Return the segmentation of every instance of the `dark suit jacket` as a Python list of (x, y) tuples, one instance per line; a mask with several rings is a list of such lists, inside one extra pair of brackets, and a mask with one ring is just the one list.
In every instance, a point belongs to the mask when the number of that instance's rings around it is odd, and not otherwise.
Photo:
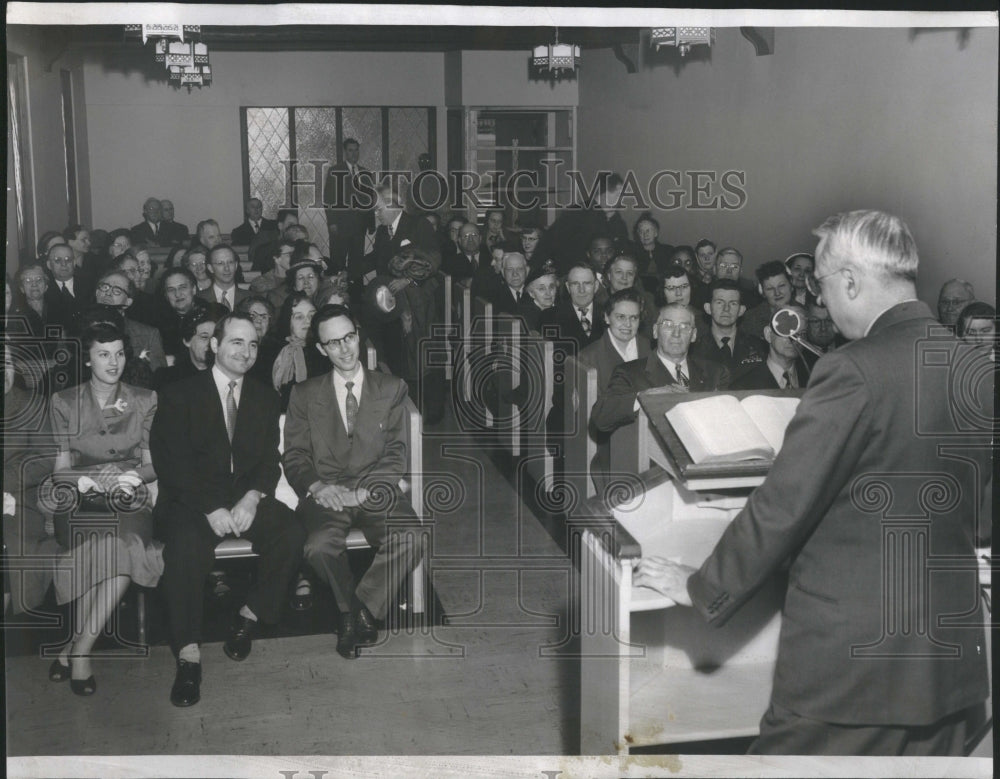
[(375, 257), (375, 268), (379, 274), (389, 274), (388, 266), (391, 259), (397, 254), (403, 242), (407, 240), (412, 244), (426, 252), (435, 272), (440, 268), (441, 256), (438, 242), (432, 226), (426, 218), (402, 212), (396, 230), (390, 240), (386, 226), (379, 226), (376, 235), (374, 251)]
[[(988, 695), (985, 643), (977, 597), (972, 524), (980, 503), (989, 455), (989, 427), (982, 431), (978, 450), (956, 427), (950, 371), (916, 353), (936, 323), (925, 303), (913, 301), (896, 305), (877, 319), (867, 336), (848, 344), (819, 360), (766, 481), (756, 489), (687, 587), (696, 608), (715, 625), (725, 623), (770, 574), (790, 561), (772, 700), (805, 717), (835, 723), (903, 726), (929, 724), (950, 713), (985, 700)], [(926, 575), (926, 589), (886, 591), (887, 565), (904, 581), (919, 582)], [(971, 569), (927, 572), (924, 555), (973, 565)], [(947, 338), (941, 345), (954, 364), (964, 346)], [(942, 443), (954, 447), (954, 456), (940, 449)]]
[(407, 470), (404, 406), (407, 390), (406, 383), (396, 377), (365, 369), (353, 436), (349, 438), (336, 400), (332, 372), (302, 382), (292, 389), (285, 423), (283, 464), (288, 482), (302, 499), (316, 480), (354, 488), (363, 480), (374, 478), (395, 485)]
[(616, 248), (626, 248), (629, 242), (627, 228), (620, 214), (614, 213), (609, 220), (600, 209), (569, 208), (564, 211), (544, 233), (536, 250), (543, 256), (551, 257), (561, 275), (565, 275), (572, 264), (585, 258), (591, 241), (596, 237), (609, 237), (614, 243)]
[[(213, 285), (197, 292), (196, 297), (207, 302), (216, 303), (215, 290)], [(252, 293), (235, 285), (234, 290), (234, 309), (240, 302)]]
[[(779, 384), (769, 369), (766, 363), (757, 365), (740, 375), (732, 384), (732, 389), (737, 390), (772, 389), (780, 389)], [(795, 361), (794, 366), (799, 388), (806, 388), (810, 371), (803, 359), (799, 358)]]
[(167, 245), (179, 245), (188, 240), (190, 234), (187, 225), (173, 221), (161, 221), (159, 225), (159, 239), (162, 244)]
[(465, 253), (457, 250), (453, 252), (449, 251), (442, 254), (442, 261), (441, 268), (443, 272), (451, 276), (456, 281), (474, 277), (486, 272), (496, 275), (491, 266), (491, 259), (488, 252), (484, 255), (482, 249), (476, 256), (476, 263), (473, 263)]
[[(231, 246), (249, 246), (252, 241), (256, 236), (248, 219), (231, 231)], [(277, 221), (261, 218), (260, 233), (277, 233)]]
[(559, 338), (572, 340), (577, 344), (578, 352), (587, 346), (599, 340), (605, 331), (605, 323), (599, 307), (595, 302), (593, 309), (593, 320), (589, 337), (585, 333), (575, 310), (568, 299), (563, 299), (542, 313), (539, 319), (540, 332), (545, 335), (544, 328), (556, 326)]
[(252, 488), (272, 497), (280, 476), (279, 443), (279, 398), (275, 390), (244, 376), (233, 441), (229, 442), (222, 403), (210, 369), (167, 386), (159, 393), (159, 403), (150, 433), (150, 448), (159, 483), (158, 508), (177, 502), (206, 515), (219, 508), (230, 508)]
[[(638, 412), (633, 410), (637, 393), (644, 390), (675, 384), (674, 378), (663, 364), (656, 352), (651, 352), (646, 358), (624, 363), (615, 368), (608, 383), (606, 391), (600, 395), (592, 411), (591, 420), (598, 431), (611, 432), (635, 419)], [(730, 376), (725, 367), (717, 363), (700, 360), (688, 354), (687, 360), (689, 371), (689, 392), (720, 391), (730, 387)]]
[(768, 344), (761, 338), (752, 336), (737, 330), (732, 352), (717, 345), (711, 333), (710, 326), (706, 333), (699, 332), (698, 338), (691, 346), (690, 354), (698, 359), (716, 362), (725, 365), (735, 382), (742, 374), (765, 362), (769, 349)]
[(142, 243), (155, 246), (167, 244), (161, 231), (155, 237), (152, 230), (147, 222), (144, 220), (130, 228), (132, 244)]
[(71, 300), (61, 293), (57, 282), (50, 276), (47, 289), (44, 296), (48, 323), (59, 324), (70, 329), (75, 326), (76, 318), (80, 311), (94, 303), (94, 286), (90, 278), (78, 270), (74, 270), (73, 284), (74, 293)]
[(489, 293), (489, 299), (493, 304), (494, 315), (502, 313), (512, 315), (517, 315), (526, 309), (528, 303), (533, 303), (525, 290), (522, 289), (521, 296), (521, 300), (516, 301), (509, 287), (501, 278), (500, 283), (493, 286)]

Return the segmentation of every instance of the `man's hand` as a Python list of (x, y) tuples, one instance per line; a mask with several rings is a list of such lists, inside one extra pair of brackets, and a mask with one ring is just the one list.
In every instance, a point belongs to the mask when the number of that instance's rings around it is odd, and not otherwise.
[(225, 508), (220, 508), (206, 515), (209, 523), (214, 533), (221, 538), (230, 533), (236, 532), (233, 523), (231, 512)]
[(232, 522), (235, 534), (239, 536), (250, 528), (254, 520), (258, 504), (260, 500), (260, 493), (256, 490), (249, 490), (234, 506), (231, 512)]
[(359, 506), (365, 502), (369, 496), (368, 490), (362, 487), (358, 487), (352, 490), (345, 488), (341, 496), (344, 507), (354, 507)]
[(342, 511), (345, 505), (344, 500), (347, 490), (337, 485), (318, 482), (311, 486), (309, 491), (314, 501), (322, 507), (336, 511)]
[(406, 289), (411, 283), (409, 279), (400, 277), (402, 278), (395, 278), (389, 282), (388, 287), (394, 294)]
[(687, 581), (696, 569), (661, 557), (654, 556), (641, 559), (635, 571), (632, 583), (637, 586), (644, 586), (657, 591), (669, 598), (679, 605), (691, 606), (692, 603), (687, 591)]
[(98, 485), (103, 492), (110, 494), (113, 490), (119, 486), (119, 477), (123, 473), (120, 467), (112, 463), (108, 463), (100, 468), (100, 470), (90, 476)]

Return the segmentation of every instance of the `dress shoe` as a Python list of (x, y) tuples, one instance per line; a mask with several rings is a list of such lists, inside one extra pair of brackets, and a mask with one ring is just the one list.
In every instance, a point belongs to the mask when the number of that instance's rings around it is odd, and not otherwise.
[(237, 615), (229, 636), (223, 646), (225, 654), (231, 659), (237, 661), (244, 661), (251, 652), (252, 644), (252, 638), (257, 626), (257, 621)]
[(341, 613), (336, 650), (341, 656), (347, 659), (352, 659), (357, 656), (356, 649), (358, 642), (354, 616), (350, 613)]
[(70, 688), (75, 695), (86, 697), (92, 695), (96, 692), (96, 678), (92, 675), (84, 680), (70, 679)]
[(313, 596), (310, 582), (306, 578), (301, 578), (296, 586), (295, 591), (290, 600), (290, 605), (293, 610), (298, 611), (305, 611), (311, 608), (313, 604)]
[(69, 665), (63, 665), (57, 657), (52, 663), (49, 668), (48, 676), (50, 681), (57, 682), (63, 682), (69, 680), (71, 675), (71, 669)]
[(170, 700), (173, 705), (179, 707), (187, 707), (196, 704), (200, 699), (201, 664), (178, 659), (177, 664), (177, 669), (174, 683), (171, 690)]
[(371, 613), (366, 607), (362, 605), (355, 612), (354, 619), (356, 628), (357, 640), (358, 646), (369, 646), (376, 643), (378, 639), (378, 630), (374, 616)]

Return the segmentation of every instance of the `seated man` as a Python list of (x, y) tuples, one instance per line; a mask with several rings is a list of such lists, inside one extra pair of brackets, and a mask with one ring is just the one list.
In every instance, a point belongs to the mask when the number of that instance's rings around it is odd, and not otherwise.
[[(764, 337), (769, 346), (768, 354), (765, 363), (756, 365), (733, 381), (732, 387), (737, 390), (778, 389), (791, 389), (806, 388), (810, 370), (802, 354), (804, 350), (791, 338), (778, 335), (768, 323), (763, 330)], [(798, 313), (805, 323), (807, 313), (801, 306), (786, 306)], [(795, 333), (800, 336), (805, 333)]]
[(154, 387), (158, 392), (168, 385), (197, 374), (208, 369), (210, 365), (208, 360), (209, 344), (217, 322), (227, 314), (226, 310), (217, 304), (207, 304), (206, 308), (194, 308), (191, 314), (181, 320), (180, 335), (186, 351), (180, 354), (173, 365), (164, 367), (156, 371), (153, 378)]
[(263, 218), (263, 202), (258, 198), (254, 197), (245, 202), (245, 220), (231, 231), (231, 244), (235, 246), (249, 246), (255, 236), (262, 232), (275, 232), (278, 224), (273, 220)]
[[(252, 270), (264, 273), (274, 268), (272, 258), (269, 253), (272, 242), (286, 238), (285, 233), (287, 229), (293, 226), (298, 226), (298, 210), (291, 208), (278, 209), (274, 228), (270, 230), (263, 230), (255, 235), (251, 240), (248, 249), (248, 256), (252, 262)], [(295, 238), (289, 238), (287, 243), (294, 244)]]
[(748, 310), (739, 322), (739, 328), (747, 334), (760, 338), (764, 333), (764, 329), (770, 322), (774, 314), (780, 309), (791, 303), (793, 290), (785, 265), (777, 260), (760, 265), (755, 272), (759, 283), (758, 290), (764, 297), (764, 301)]
[(738, 332), (737, 321), (745, 312), (739, 287), (733, 280), (716, 280), (711, 287), (711, 300), (703, 308), (711, 318), (709, 337), (695, 343), (691, 352), (700, 359), (714, 361), (725, 365), (734, 381), (744, 372), (765, 361), (767, 352), (767, 344), (760, 338)]
[[(624, 363), (647, 358), (650, 352), (648, 332), (640, 334), (643, 315), (643, 298), (635, 287), (628, 287), (612, 293), (604, 307), (603, 315), (607, 327), (605, 335), (598, 341), (580, 351), (580, 360), (597, 369), (597, 390), (599, 396), (607, 391), (611, 376), (616, 367)], [(591, 463), (591, 475), (598, 493), (602, 495), (607, 485), (611, 464), (609, 436), (599, 431), (592, 425), (590, 433), (597, 442), (597, 451)]]
[(953, 329), (957, 322), (959, 314), (965, 306), (976, 299), (973, 286), (968, 282), (954, 277), (943, 284), (939, 293), (938, 304), (939, 322)]
[(142, 209), (143, 221), (131, 227), (131, 241), (133, 245), (139, 243), (157, 246), (164, 245), (163, 238), (160, 233), (160, 223), (162, 219), (162, 202), (156, 198), (150, 197), (145, 201)]
[(456, 281), (471, 279), (472, 295), (488, 298), (495, 286), (499, 286), (498, 277), (491, 267), (489, 251), (483, 249), (480, 234), (475, 224), (466, 221), (458, 230), (458, 252), (447, 256), (447, 265), (442, 264), (442, 270)]
[[(341, 615), (336, 652), (348, 659), (356, 656), (355, 647), (376, 643), (378, 637), (376, 619), (383, 619), (399, 585), (417, 563), (418, 550), (406, 533), (389, 535), (386, 524), (388, 518), (416, 518), (412, 508), (397, 486), (408, 467), (403, 410), (408, 388), (401, 379), (365, 369), (359, 361), (360, 339), (357, 323), (346, 306), (328, 305), (316, 312), (311, 324), (313, 339), (332, 364), (331, 373), (301, 382), (292, 389), (285, 425), (285, 448), (283, 462), (287, 479), (299, 497), (297, 513), (308, 533), (303, 557), (319, 577), (332, 588)], [(361, 527), (369, 544), (377, 550), (374, 560), (356, 588), (346, 553), (346, 536), (353, 525)]]
[(605, 392), (599, 396), (590, 416), (596, 430), (609, 433), (634, 421), (640, 409), (637, 397), (637, 392), (656, 387), (675, 387), (677, 392), (726, 390), (730, 385), (730, 377), (727, 369), (718, 363), (689, 355), (691, 344), (696, 341), (695, 310), (691, 307), (678, 304), (669, 304), (660, 309), (655, 331), (656, 351), (644, 359), (640, 358), (618, 366), (614, 369)]
[(175, 208), (171, 200), (161, 199), (161, 220), (159, 224), (159, 235), (161, 244), (174, 246), (181, 245), (189, 240), (189, 230), (187, 225), (174, 221)]
[(74, 250), (66, 244), (55, 244), (48, 250), (46, 264), (52, 277), (44, 294), (48, 323), (57, 324), (73, 330), (76, 318), (83, 306), (89, 303), (93, 293), (93, 279), (85, 275), (74, 263)]
[(93, 252), (91, 248), (91, 233), (82, 224), (74, 224), (65, 228), (62, 235), (66, 243), (73, 251), (76, 270), (86, 278), (91, 285), (96, 281), (98, 275), (106, 269), (107, 265), (105, 255)]
[[(806, 341), (824, 353), (828, 353), (846, 343), (846, 339), (841, 336), (826, 306), (814, 298), (810, 298), (810, 301), (806, 307), (807, 317), (807, 327), (804, 337)], [(807, 350), (803, 352), (803, 357), (811, 370), (819, 356)]]
[(238, 287), (236, 280), (236, 272), (239, 266), (238, 257), (233, 249), (225, 244), (218, 244), (208, 252), (208, 268), (213, 278), (213, 285), (197, 293), (200, 298), (208, 302), (213, 302), (221, 304), (231, 311), (250, 293)]
[(543, 312), (540, 318), (540, 327), (544, 334), (546, 327), (554, 327), (559, 338), (573, 340), (580, 350), (601, 338), (605, 328), (604, 319), (596, 315), (599, 311), (594, 302), (597, 286), (596, 274), (588, 262), (579, 262), (571, 266), (566, 278), (565, 286), (570, 298), (558, 300), (555, 306)]
[(742, 254), (736, 249), (732, 247), (726, 247), (718, 251), (715, 261), (715, 280), (730, 280), (737, 284), (741, 292), (742, 304), (749, 309), (760, 303), (763, 299), (756, 289), (756, 285), (741, 276), (743, 261)]
[(271, 269), (254, 279), (250, 284), (250, 292), (265, 296), (276, 310), (280, 309), (285, 299), (288, 295), (288, 288), (286, 279), (295, 249), (294, 243), (281, 239), (267, 245), (263, 251), (270, 259)]
[(527, 272), (527, 263), (525, 257), (517, 252), (505, 252), (501, 261), (501, 271), (502, 283), (496, 285), (491, 289), (490, 299), (493, 304), (494, 315), (503, 313), (513, 315), (517, 314), (530, 302), (524, 289)]
[(162, 585), (169, 618), (172, 649), (177, 653), (177, 671), (170, 698), (174, 706), (191, 706), (200, 700), (201, 664), (199, 644), (202, 634), (204, 583), (214, 563), (216, 544), (228, 536), (247, 537), (260, 557), (257, 578), (235, 620), (223, 650), (233, 660), (242, 661), (249, 655), (258, 622), (277, 624), (287, 588), (301, 559), (305, 534), (291, 509), (273, 497), (280, 476), (279, 437), (280, 400), (275, 390), (246, 377), (257, 356), (258, 338), (252, 322), (241, 314), (228, 314), (219, 321), (209, 344), (214, 363), (211, 369), (166, 387), (161, 393), (150, 433), (150, 451), (159, 482), (159, 496), (154, 509), (157, 536), (165, 543)]
[(132, 305), (135, 292), (135, 285), (122, 270), (112, 270), (103, 274), (96, 285), (95, 296), (96, 303), (117, 308), (122, 312), (124, 319), (124, 331), (129, 338), (132, 351), (136, 357), (147, 362), (152, 373), (166, 366), (166, 359), (162, 343), (161, 335), (157, 328), (127, 317), (127, 309)]

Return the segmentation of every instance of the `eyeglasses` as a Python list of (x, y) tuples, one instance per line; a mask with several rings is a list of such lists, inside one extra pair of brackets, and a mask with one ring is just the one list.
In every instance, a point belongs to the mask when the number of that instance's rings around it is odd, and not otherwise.
[(326, 349), (331, 349), (341, 347), (353, 347), (359, 341), (359, 336), (356, 330), (348, 333), (341, 338), (334, 338), (320, 342), (320, 345)]
[(664, 320), (657, 323), (657, 327), (681, 335), (685, 335), (693, 330), (693, 325), (686, 323), (676, 323), (668, 320)]
[(807, 321), (810, 326), (825, 328), (833, 326), (833, 320), (829, 318), (809, 317)]
[(729, 270), (737, 270), (741, 267), (741, 263), (724, 262), (720, 262), (716, 265), (718, 269)]
[(939, 305), (943, 308), (959, 308), (964, 307), (967, 303), (972, 302), (971, 298), (964, 297), (962, 298), (941, 298), (939, 301)]
[(630, 315), (619, 313), (615, 313), (610, 316), (612, 320), (619, 324), (634, 324), (640, 322), (640, 316), (636, 315)]
[(121, 295), (127, 295), (128, 293), (126, 289), (106, 282), (102, 282), (97, 285), (96, 290), (102, 294), (112, 294), (116, 296)]
[(813, 273), (807, 274), (805, 278), (806, 288), (808, 292), (818, 299), (820, 299), (822, 291), (822, 280), (841, 272), (847, 268), (841, 267), (829, 273), (817, 276)]
[(669, 285), (664, 285), (664, 290), (669, 292), (682, 291), (690, 289), (690, 283), (687, 283), (673, 286)]
[(262, 321), (269, 321), (271, 317), (269, 313), (254, 312), (250, 312), (249, 316), (251, 320), (255, 322)]

